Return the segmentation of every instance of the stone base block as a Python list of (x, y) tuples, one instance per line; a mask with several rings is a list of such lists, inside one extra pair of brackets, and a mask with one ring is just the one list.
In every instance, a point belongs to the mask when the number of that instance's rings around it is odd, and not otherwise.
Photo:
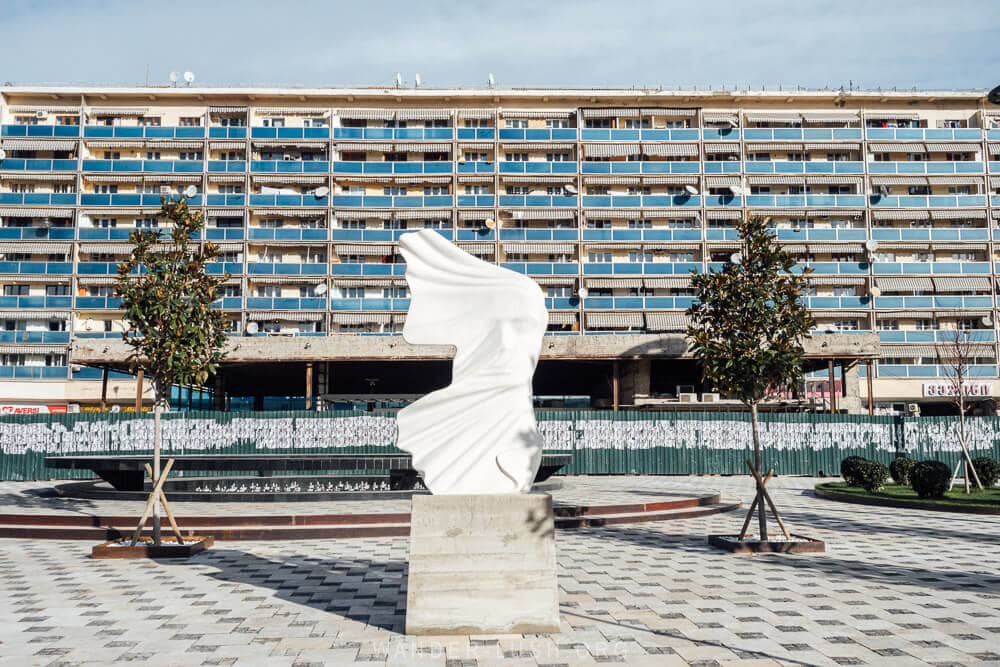
[(467, 495), (414, 496), (412, 500), (409, 567), (406, 619), (406, 633), (410, 635), (536, 633), (559, 632), (559, 616), (552, 497), (545, 494)]

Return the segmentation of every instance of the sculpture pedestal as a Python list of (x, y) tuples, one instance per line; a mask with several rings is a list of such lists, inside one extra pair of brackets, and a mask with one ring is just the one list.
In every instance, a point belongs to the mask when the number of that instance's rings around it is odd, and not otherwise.
[(448, 634), (490, 634), (559, 632), (559, 616), (552, 498), (543, 494), (506, 494), (502, 495), (439, 495), (414, 496), (412, 500), (410, 546), (406, 620), (406, 633), (413, 635)]

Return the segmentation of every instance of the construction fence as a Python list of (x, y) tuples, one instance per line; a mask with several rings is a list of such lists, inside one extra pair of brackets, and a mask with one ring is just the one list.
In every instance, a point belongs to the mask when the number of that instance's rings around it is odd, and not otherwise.
[[(540, 410), (535, 413), (547, 451), (573, 453), (572, 463), (561, 472), (572, 474), (745, 474), (745, 460), (753, 455), (748, 413), (724, 412), (700, 413), (574, 410)], [(163, 415), (164, 454), (335, 453), (394, 453), (397, 432), (394, 412), (326, 411), (321, 412), (291, 411), (283, 412), (178, 412)], [(958, 457), (958, 417), (906, 417), (768, 413), (760, 415), (765, 468), (773, 467), (778, 474), (837, 475), (842, 458), (855, 454), (888, 462), (899, 452), (920, 459), (936, 459), (954, 465)], [(87, 472), (47, 469), (44, 463), (45, 456), (140, 454), (151, 452), (153, 417), (147, 413), (82, 413), (49, 415), (10, 415), (0, 417), (0, 480), (28, 480), (90, 476)], [(1000, 458), (1000, 417), (978, 417), (966, 419), (973, 455)]]

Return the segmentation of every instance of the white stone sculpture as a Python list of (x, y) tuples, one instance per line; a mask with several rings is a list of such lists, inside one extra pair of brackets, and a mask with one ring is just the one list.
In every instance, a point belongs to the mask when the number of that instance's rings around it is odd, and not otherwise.
[(398, 413), (398, 447), (412, 454), (413, 467), (421, 473), (426, 486), (434, 494), (487, 494), (528, 493), (540, 463), (543, 442), (536, 426), (532, 403), (532, 381), (548, 319), (541, 288), (530, 278), (478, 259), (455, 246), (432, 229), (402, 235), (399, 244), (407, 264), (406, 277), (412, 298), (402, 336), (411, 344), (448, 344), (456, 346), (451, 385), (426, 395)]

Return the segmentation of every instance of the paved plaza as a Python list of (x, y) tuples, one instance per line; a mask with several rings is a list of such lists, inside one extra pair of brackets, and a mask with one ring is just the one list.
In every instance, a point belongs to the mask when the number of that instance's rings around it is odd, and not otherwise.
[[(130, 661), (146, 665), (271, 665), (372, 664), (465, 666), (482, 665), (584, 665), (603, 663), (662, 665), (788, 664), (793, 665), (1000, 664), (1000, 518), (845, 505), (813, 497), (808, 491), (818, 479), (781, 477), (768, 485), (792, 530), (827, 540), (826, 555), (736, 557), (708, 547), (707, 533), (738, 531), (743, 512), (680, 521), (558, 532), (562, 629), (557, 635), (407, 638), (402, 632), (405, 611), (407, 538), (223, 543), (187, 562), (90, 560), (88, 542), (0, 540), (0, 663), (7, 665), (93, 665)], [(707, 477), (614, 478), (615, 492), (627, 496), (630, 483), (648, 494), (719, 490), (746, 503), (753, 497), (749, 478)], [(25, 501), (16, 484), (6, 482), (0, 490), (0, 504), (38, 512), (42, 500)], [(56, 501), (67, 513), (70, 501)]]

